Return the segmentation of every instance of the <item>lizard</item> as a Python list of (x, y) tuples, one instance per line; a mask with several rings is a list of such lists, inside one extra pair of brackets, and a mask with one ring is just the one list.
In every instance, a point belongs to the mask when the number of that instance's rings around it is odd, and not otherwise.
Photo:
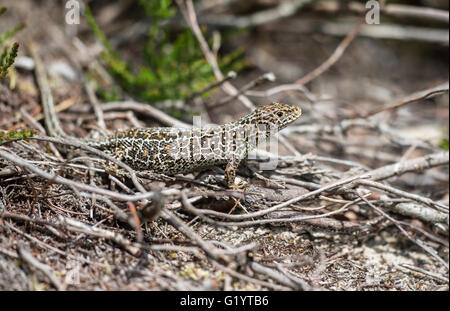
[(87, 141), (86, 144), (97, 149), (108, 152), (131, 167), (138, 170), (148, 170), (169, 175), (192, 172), (214, 166), (226, 164), (225, 177), (228, 187), (236, 188), (235, 182), (236, 171), (240, 163), (247, 157), (248, 153), (277, 132), (300, 117), (301, 113), (301, 107), (275, 102), (256, 109), (251, 113), (235, 121), (220, 126), (192, 128), (157, 127), (145, 128), (134, 128), (118, 131), (107, 137), (96, 141)]
[[(93, 140), (72, 137), (64, 132), (57, 117), (53, 101), (43, 65), (35, 48), (31, 46), (30, 51), (35, 61), (35, 67), (37, 82), (40, 88), (46, 128), (51, 136), (58, 136), (69, 139), (81, 141), (89, 146), (110, 154), (117, 159), (127, 164), (132, 168), (140, 171), (148, 170), (169, 175), (192, 172), (214, 166), (226, 164), (225, 177), (228, 187), (237, 188), (234, 182), (238, 166), (247, 156), (250, 151), (282, 129), (299, 118), (302, 112), (301, 107), (275, 102), (258, 108), (249, 114), (237, 120), (223, 125), (206, 128), (183, 128), (165, 127), (133, 128), (126, 130), (119, 130), (103, 138)], [(113, 173), (115, 169), (108, 171)]]

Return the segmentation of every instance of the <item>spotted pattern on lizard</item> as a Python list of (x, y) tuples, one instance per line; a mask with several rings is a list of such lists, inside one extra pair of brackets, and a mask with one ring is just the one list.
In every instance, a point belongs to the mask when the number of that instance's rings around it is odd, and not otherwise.
[(148, 170), (169, 175), (191, 172), (214, 166), (227, 164), (225, 175), (228, 187), (234, 187), (236, 171), (242, 160), (246, 158), (250, 151), (295, 120), (302, 114), (299, 107), (276, 102), (259, 108), (238, 120), (219, 126), (207, 128), (193, 128), (189, 129), (164, 127), (146, 128), (135, 128), (116, 132), (112, 135), (100, 140), (86, 142), (90, 146), (110, 153), (136, 170)]

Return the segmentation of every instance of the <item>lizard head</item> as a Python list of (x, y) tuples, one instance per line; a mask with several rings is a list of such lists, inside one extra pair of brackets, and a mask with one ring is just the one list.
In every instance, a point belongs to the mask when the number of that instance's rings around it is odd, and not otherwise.
[(278, 102), (273, 102), (273, 103), (257, 108), (253, 112), (246, 116), (241, 119), (241, 123), (250, 124), (263, 124), (277, 127), (278, 131), (286, 127), (286, 126), (299, 118), (302, 112), (301, 108), (296, 106), (285, 104)]

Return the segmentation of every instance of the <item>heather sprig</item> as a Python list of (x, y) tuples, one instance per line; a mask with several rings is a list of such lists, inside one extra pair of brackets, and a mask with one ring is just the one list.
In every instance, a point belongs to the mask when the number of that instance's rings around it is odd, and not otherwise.
[[(0, 33), (0, 49), (3, 47), (0, 57), (0, 80), (4, 78), (8, 72), (8, 70), (13, 64), (18, 52), (19, 47), (19, 43), (15, 42), (11, 47), (5, 46), (4, 48), (3, 46), (6, 41), (15, 35), (18, 31), (22, 30), (26, 25), (22, 23), (17, 26), (3, 33)], [(8, 10), (4, 7), (0, 7), (0, 16), (4, 14)]]
[[(172, 4), (172, 0), (139, 0), (139, 4), (143, 6), (145, 12), (150, 18), (150, 24), (148, 30), (148, 38), (144, 46), (143, 54), (144, 58), (139, 67), (133, 70), (129, 62), (123, 60), (114, 49), (96, 22), (90, 9), (86, 6), (86, 18), (94, 34), (100, 41), (104, 47), (103, 59), (111, 72), (122, 89), (144, 101), (153, 102), (168, 99), (187, 99), (215, 81), (215, 77), (211, 67), (206, 61), (198, 43), (190, 29), (179, 32), (175, 35), (169, 28), (167, 21), (175, 15), (175, 9)], [(224, 72), (241, 70), (247, 64), (240, 59), (243, 53), (242, 49), (238, 49), (230, 53), (218, 58), (219, 66)], [(105, 90), (101, 91), (105, 94)]]

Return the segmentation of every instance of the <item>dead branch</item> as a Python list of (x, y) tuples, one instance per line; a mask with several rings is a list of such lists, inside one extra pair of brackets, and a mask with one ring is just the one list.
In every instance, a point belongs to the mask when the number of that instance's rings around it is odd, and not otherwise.
[(429, 254), (435, 258), (445, 266), (447, 270), (449, 269), (449, 265), (448, 264), (445, 260), (438, 256), (435, 251), (421, 241), (417, 239), (412, 237), (401, 225), (399, 222), (380, 209), (363, 197), (358, 193), (357, 193), (359, 197), (363, 200), (371, 207), (380, 214), (382, 215), (395, 224), (396, 227), (400, 230), (402, 234), (408, 238), (411, 241), (416, 244), (423, 249)]
[(50, 267), (40, 262), (28, 251), (27, 251), (23, 245), (20, 245), (17, 251), (20, 258), (26, 262), (31, 266), (40, 271), (48, 278), (58, 291), (63, 289), (63, 287), (60, 281), (58, 280), (53, 271)]
[(396, 101), (396, 103), (388, 106), (377, 109), (367, 113), (362, 116), (358, 116), (361, 118), (367, 118), (377, 114), (384, 111), (388, 111), (397, 109), (405, 105), (419, 101), (425, 99), (432, 97), (438, 94), (449, 93), (449, 82), (447, 82), (440, 84), (437, 86), (424, 90), (416, 92)]
[(444, 213), (448, 214), (449, 210), (448, 207), (440, 203), (416, 194), (409, 193), (381, 183), (368, 180), (364, 180), (362, 179), (357, 181), (357, 184), (360, 184), (379, 189), (392, 193), (398, 196), (403, 198), (407, 198), (429, 206), (434, 208)]
[(302, 7), (311, 2), (311, 0), (293, 0), (281, 2), (278, 6), (273, 8), (251, 14), (247, 16), (215, 15), (210, 16), (206, 15), (202, 15), (200, 19), (202, 23), (210, 24), (220, 26), (243, 28), (253, 27), (265, 24), (284, 18), (294, 15)]
[(341, 58), (347, 48), (350, 44), (356, 37), (361, 30), (365, 22), (365, 19), (362, 19), (347, 35), (338, 46), (333, 53), (327, 60), (314, 70), (303, 77), (294, 82), (300, 85), (304, 85), (308, 83), (320, 75), (327, 70)]

